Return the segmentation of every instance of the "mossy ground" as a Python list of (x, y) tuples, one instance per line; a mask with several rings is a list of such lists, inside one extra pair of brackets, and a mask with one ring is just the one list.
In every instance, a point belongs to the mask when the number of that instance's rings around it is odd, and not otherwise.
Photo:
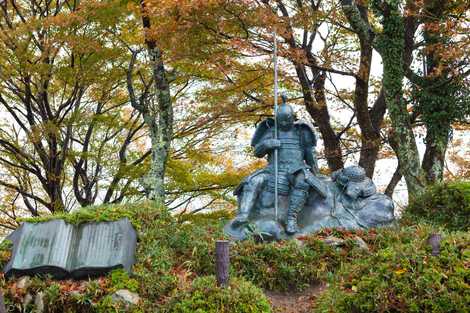
[[(84, 281), (55, 281), (49, 278), (35, 278), (27, 290), (18, 289), (15, 281), (1, 280), (7, 303), (17, 312), (23, 311), (22, 302), (26, 293), (45, 292), (46, 312), (269, 312), (262, 290), (273, 290), (279, 292), (302, 290), (317, 282), (328, 282), (329, 286), (317, 302), (313, 312), (465, 312), (464, 303), (469, 303), (470, 297), (469, 290), (470, 238), (468, 232), (445, 229), (442, 224), (430, 224), (423, 220), (419, 225), (407, 218), (393, 227), (363, 231), (324, 230), (317, 234), (290, 241), (267, 243), (260, 243), (250, 240), (231, 244), (231, 276), (233, 280), (229, 293), (213, 284), (215, 240), (224, 239), (222, 227), (232, 217), (231, 213), (222, 211), (207, 214), (172, 216), (162, 208), (151, 202), (143, 203), (90, 208), (66, 217), (68, 221), (74, 223), (109, 220), (128, 217), (139, 232), (139, 241), (136, 255), (137, 259), (131, 277), (122, 271), (115, 271), (103, 278)], [(142, 300), (138, 306), (130, 307), (111, 302), (111, 294), (122, 287), (138, 293)], [(429, 235), (438, 231), (443, 236), (441, 256), (432, 258), (430, 248), (426, 243)], [(341, 247), (329, 247), (321, 240), (328, 236), (334, 236), (346, 240)], [(369, 250), (362, 249), (354, 242), (357, 235), (369, 245)], [(9, 257), (7, 245), (0, 254), (3, 260)], [(29, 303), (25, 312), (32, 312), (34, 305)], [(260, 295), (248, 297), (247, 293)], [(234, 303), (240, 306), (234, 311)]]
[[(399, 231), (384, 229), (378, 233), (373, 246), (373, 251), (368, 256), (356, 259), (352, 262), (345, 262), (336, 272), (327, 291), (317, 300), (315, 312), (456, 312), (469, 312), (470, 294), (470, 234), (466, 232), (454, 232), (450, 233), (443, 230), (438, 230), (430, 225), (423, 224), (401, 227)], [(439, 255), (435, 256), (431, 255), (431, 248), (427, 242), (430, 235), (438, 231), (442, 236), (441, 246)]]

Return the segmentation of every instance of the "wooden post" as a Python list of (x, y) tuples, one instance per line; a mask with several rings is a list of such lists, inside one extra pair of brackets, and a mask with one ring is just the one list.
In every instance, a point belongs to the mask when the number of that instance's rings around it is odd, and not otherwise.
[(432, 256), (438, 256), (440, 252), (440, 245), (442, 238), (442, 236), (438, 233), (434, 233), (429, 236), (427, 243), (431, 246), (432, 250)]
[(216, 274), (217, 282), (218, 286), (224, 287), (228, 286), (229, 280), (229, 267), (230, 263), (229, 254), (229, 241), (225, 240), (216, 240)]

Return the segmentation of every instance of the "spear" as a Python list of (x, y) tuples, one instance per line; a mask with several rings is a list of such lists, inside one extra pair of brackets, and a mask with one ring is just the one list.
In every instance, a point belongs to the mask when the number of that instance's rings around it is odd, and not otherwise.
[[(277, 36), (275, 31), (274, 34), (274, 51), (273, 55), (274, 71), (274, 139), (278, 140), (278, 123), (277, 119), (278, 103), (278, 79), (277, 56)], [(274, 149), (274, 164), (275, 188), (274, 192), (275, 196), (274, 202), (275, 210), (275, 214), (276, 222), (278, 219), (278, 149)]]

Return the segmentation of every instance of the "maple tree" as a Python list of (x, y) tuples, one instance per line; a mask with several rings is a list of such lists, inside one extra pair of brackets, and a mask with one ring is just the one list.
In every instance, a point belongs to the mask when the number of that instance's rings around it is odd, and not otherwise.
[[(143, 113), (132, 106), (132, 99), (146, 104), (152, 101), (156, 94), (153, 86), (152, 61), (142, 53), (146, 38), (142, 28), (142, 17), (139, 6), (127, 6), (121, 1), (98, 3), (91, 1), (52, 3), (11, 1), (3, 3), (1, 15), (1, 102), (4, 112), (1, 137), (2, 203), (2, 227), (16, 228), (15, 218), (27, 214), (38, 215), (46, 212), (68, 211), (78, 205), (85, 206), (100, 203), (115, 203), (125, 199), (141, 197), (143, 187), (149, 187), (142, 179), (151, 169), (151, 149), (146, 138), (152, 131)], [(223, 126), (221, 113), (208, 114), (208, 109), (191, 108), (185, 89), (191, 84), (189, 75), (179, 75), (170, 82), (175, 90), (173, 98), (178, 112), (176, 131), (173, 136), (175, 143), (168, 178), (168, 202), (179, 208), (182, 195), (187, 195), (182, 206), (202, 195), (210, 195), (209, 204), (220, 198), (227, 200), (228, 189), (236, 184), (246, 172), (227, 167), (224, 157), (215, 157), (209, 147), (210, 140), (220, 135)], [(193, 166), (189, 172), (180, 171), (188, 165)], [(129, 94), (130, 84), (138, 99)], [(219, 169), (219, 174), (214, 173), (214, 163)]]
[[(302, 104), (320, 131), (325, 148), (324, 155), (331, 171), (344, 166), (344, 158), (351, 154), (350, 150), (361, 151), (359, 164), (366, 168), (369, 176), (373, 175), (376, 159), (383, 140), (379, 131), (385, 112), (384, 92), (380, 92), (369, 111), (369, 78), (372, 48), (370, 44), (363, 41), (363, 53), (358, 66), (342, 55), (348, 53), (345, 47), (352, 34), (344, 31), (346, 22), (339, 6), (333, 2), (283, 1), (257, 1), (238, 3), (220, 1), (208, 2), (203, 5), (199, 2), (185, 1), (173, 6), (180, 24), (173, 22), (171, 36), (176, 37), (180, 34), (188, 34), (189, 24), (194, 32), (204, 33), (205, 46), (191, 45), (193, 56), (184, 56), (194, 61), (204, 58), (204, 64), (198, 63), (198, 69), (207, 68), (202, 78), (212, 82), (214, 87), (205, 89), (204, 94), (216, 99), (208, 100), (214, 103), (220, 100), (220, 94), (230, 95), (235, 101), (229, 104), (230, 97), (226, 96), (217, 106), (228, 104), (241, 107), (236, 101), (242, 100), (245, 114), (258, 110), (258, 119), (267, 114), (272, 102), (271, 90), (272, 86), (272, 64), (265, 61), (271, 59), (273, 40), (272, 32), (275, 28), (279, 34), (281, 65), (281, 86), (289, 92), (293, 102)], [(332, 92), (325, 87), (326, 82), (335, 85), (331, 75), (342, 75), (356, 80), (355, 94), (340, 91)], [(332, 119), (329, 112), (339, 105), (351, 110), (353, 115), (349, 123), (339, 128), (337, 120)], [(357, 113), (362, 144), (353, 148), (350, 143), (357, 136), (354, 132)], [(330, 28), (327, 35), (321, 33), (320, 29), (324, 25)], [(182, 46), (178, 46), (178, 56), (187, 53)], [(165, 32), (159, 31), (160, 38), (165, 38)], [(324, 48), (318, 49), (319, 42), (323, 42)], [(329, 103), (328, 98), (331, 94), (335, 99)], [(165, 19), (162, 12), (157, 20)], [(184, 42), (184, 38), (178, 38), (174, 41)], [(190, 37), (194, 42), (199, 37)], [(251, 58), (250, 62), (243, 62), (247, 58)], [(203, 13), (210, 11), (210, 16)], [(240, 121), (248, 121), (240, 117)], [(208, 56), (210, 50), (212, 55)]]
[[(410, 76), (410, 67), (420, 61), (415, 55), (421, 27), (426, 28), (426, 16), (430, 3), (417, 3), (413, 1), (317, 1), (250, 1), (237, 5), (229, 1), (215, 1), (220, 9), (216, 13), (212, 12), (210, 22), (191, 12), (199, 18), (193, 20), (180, 14), (180, 18), (201, 24), (212, 31), (213, 35), (248, 57), (263, 58), (263, 63), (272, 52), (273, 30), (278, 32), (280, 44), (279, 54), (286, 62), (282, 63), (284, 79), (280, 82), (296, 99), (300, 98), (304, 107), (320, 131), (325, 149), (324, 153), (331, 171), (343, 166), (344, 160), (354, 149), (348, 141), (362, 139), (356, 151), (360, 151), (359, 164), (367, 169), (367, 174), (372, 177), (379, 152), (384, 143), (391, 145), (399, 160), (399, 166), (387, 189), (390, 194), (402, 176), (405, 178), (410, 196), (420, 193), (428, 182), (425, 173), (437, 167), (432, 151), (432, 139), (428, 140), (428, 150), (425, 154), (425, 162), (421, 164), (415, 130), (416, 126), (421, 125), (426, 116), (420, 108), (431, 108), (436, 98), (420, 105), (408, 106), (417, 100), (408, 95), (409, 87), (405, 85), (405, 77)], [(341, 129), (332, 121), (330, 111), (338, 104), (328, 99), (327, 95), (331, 93), (325, 85), (325, 81), (334, 74), (355, 78), (356, 85), (349, 99), (342, 98), (338, 92), (335, 99), (346, 104), (353, 112), (353, 119)], [(369, 103), (371, 59), (373, 49), (379, 53), (383, 62), (382, 86), (374, 102)], [(463, 2), (457, 3), (450, 1), (449, 5), (458, 13), (442, 18), (449, 24), (449, 18), (457, 20), (457, 24), (464, 25), (467, 7)], [(345, 60), (351, 53), (345, 47), (354, 47), (349, 41), (354, 33), (358, 38), (359, 64)], [(467, 73), (460, 74), (459, 97), (463, 100), (468, 89), (465, 79)], [(454, 49), (463, 55), (465, 38)], [(237, 73), (232, 72), (226, 77), (229, 81), (237, 82)], [(267, 102), (251, 96), (244, 90), (244, 94), (252, 101)], [(436, 117), (448, 108), (437, 108)], [(320, 30), (323, 24), (329, 31), (325, 34)], [(459, 110), (461, 117), (468, 116), (465, 110)], [(431, 48), (430, 42), (423, 42), (427, 50)], [(461, 25), (458, 37), (464, 37)], [(323, 42), (323, 47), (318, 48), (319, 43), (318, 38)], [(469, 63), (462, 59), (460, 67)], [(465, 107), (467, 102), (463, 101), (458, 105)], [(424, 124), (429, 130), (433, 123)], [(451, 57), (457, 60), (458, 54)], [(354, 135), (354, 129), (360, 131)], [(334, 85), (334, 78), (329, 81)]]
[[(108, 39), (108, 28), (113, 18), (117, 25), (124, 12), (92, 1), (73, 2), (67, 1), (57, 3), (50, 1), (38, 3), (34, 1), (6, 1), (1, 4), (0, 27), (0, 101), (4, 116), (0, 138), (0, 163), (3, 171), (0, 183), (6, 194), (12, 194), (10, 205), (18, 210), (24, 209), (34, 216), (45, 210), (52, 212), (69, 210), (77, 205), (91, 205), (103, 192), (103, 202), (121, 201), (125, 196), (135, 194), (135, 181), (140, 176), (138, 165), (143, 163), (146, 154), (136, 145), (142, 135), (142, 122), (139, 115), (130, 108), (125, 90), (125, 72), (121, 66), (127, 59), (122, 46), (112, 44)], [(7, 210), (11, 218), (15, 218), (14, 210)]]

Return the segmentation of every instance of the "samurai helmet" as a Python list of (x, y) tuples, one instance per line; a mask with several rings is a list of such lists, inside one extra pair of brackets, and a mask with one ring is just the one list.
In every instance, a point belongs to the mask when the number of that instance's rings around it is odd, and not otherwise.
[(282, 102), (280, 106), (277, 111), (276, 116), (278, 124), (280, 129), (287, 130), (289, 130), (294, 125), (295, 117), (294, 112), (292, 107), (286, 103), (286, 95), (282, 93), (281, 98), (282, 96)]
[(362, 167), (358, 166), (350, 166), (343, 169), (337, 171), (333, 173), (332, 178), (341, 189), (349, 196), (353, 199), (357, 199), (359, 197), (368, 197), (376, 193), (376, 188), (374, 184), (371, 179), (367, 177), (365, 171)]

